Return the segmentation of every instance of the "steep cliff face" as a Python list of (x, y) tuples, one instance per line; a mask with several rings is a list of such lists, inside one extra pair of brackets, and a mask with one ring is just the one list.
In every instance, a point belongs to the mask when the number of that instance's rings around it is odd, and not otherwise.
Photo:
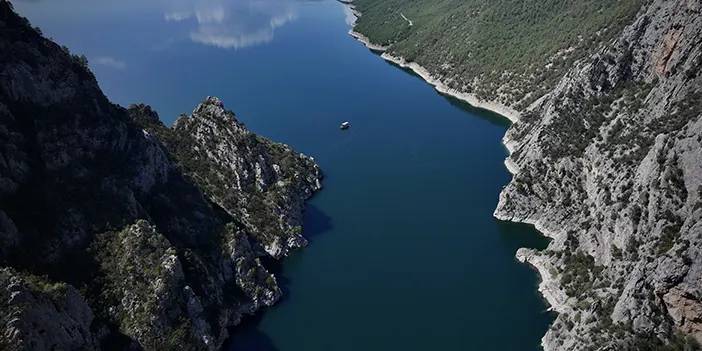
[[(227, 328), (237, 324), (243, 315), (276, 302), (281, 293), (276, 280), (261, 262), (261, 255), (279, 257), (304, 243), (300, 230), (303, 201), (319, 189), (320, 171), (310, 158), (248, 132), (216, 98), (208, 98), (190, 119), (169, 130), (153, 119), (147, 127), (134, 109), (129, 111), (108, 101), (82, 60), (44, 38), (13, 12), (9, 3), (0, 0), (0, 266), (8, 267), (0, 275), (6, 289), (0, 292), (0, 313), (2, 317), (0, 345), (9, 345), (18, 350), (128, 348), (156, 349), (169, 345), (196, 350), (216, 350), (227, 336)], [(233, 171), (241, 174), (241, 182), (231, 175)], [(264, 205), (250, 205), (258, 199)], [(151, 111), (142, 104), (141, 111)]]
[[(543, 280), (539, 288), (559, 316), (543, 340), (545, 350), (697, 349), (702, 337), (702, 122), (702, 3), (698, 0), (661, 0), (621, 2), (591, 1), (575, 3), (540, 1), (467, 1), (454, 4), (450, 1), (358, 0), (354, 2), (361, 11), (357, 29), (391, 53), (444, 91), (494, 110), (505, 110), (484, 101), (495, 101), (518, 110), (504, 141), (511, 154), (505, 164), (515, 176), (502, 192), (494, 215), (500, 219), (531, 223), (554, 240), (545, 251), (519, 250), (516, 257), (537, 267)], [(533, 74), (515, 75), (524, 59), (511, 54), (518, 49), (535, 64), (523, 66)], [(512, 40), (513, 47), (494, 52), (492, 46)], [(573, 23), (568, 14), (583, 8), (598, 10), (581, 13)], [(526, 44), (548, 49), (537, 55)], [(542, 23), (558, 22), (542, 33)], [(475, 68), (481, 65), (491, 68), (487, 74)], [(564, 39), (561, 43), (548, 48), (554, 38)], [(532, 40), (537, 33), (548, 45)], [(413, 20), (413, 24), (404, 23), (404, 16)]]
[(702, 77), (702, 16), (699, 0), (651, 1), (623, 31), (618, 39), (578, 62), (539, 104), (532, 106), (506, 134), (505, 143), (512, 152), (507, 162), (515, 177), (502, 193), (495, 215), (502, 219), (531, 223), (554, 239), (546, 251), (520, 250), (517, 257), (536, 266), (544, 279), (540, 287), (559, 316), (543, 340), (546, 350), (624, 348), (651, 349), (661, 344), (695, 343), (680, 335), (702, 339)]
[(304, 200), (321, 188), (319, 167), (308, 157), (294, 152), (286, 145), (273, 143), (250, 132), (237, 120), (232, 112), (225, 110), (223, 102), (214, 97), (209, 97), (188, 116), (181, 116), (171, 128), (166, 128), (151, 109), (143, 105), (130, 106), (129, 112), (132, 119), (148, 131), (158, 136), (185, 171), (203, 190), (210, 200), (223, 208), (231, 215), (241, 220), (267, 253), (277, 258), (287, 254), (290, 250), (306, 245), (306, 241), (301, 235), (302, 219), (300, 215)]
[(90, 328), (94, 317), (89, 306), (75, 288), (61, 283), (51, 283), (44, 278), (28, 275), (21, 275), (9, 268), (2, 268), (0, 272), (0, 311), (0, 326), (3, 332), (3, 336), (0, 340), (0, 349), (7, 350), (72, 350), (81, 348), (87, 350), (95, 350), (97, 345)]

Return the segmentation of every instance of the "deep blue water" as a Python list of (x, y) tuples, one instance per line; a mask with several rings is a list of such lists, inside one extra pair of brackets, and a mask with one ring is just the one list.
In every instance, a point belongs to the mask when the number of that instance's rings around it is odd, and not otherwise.
[[(506, 153), (500, 141), (508, 125), (502, 117), (475, 110), (441, 96), (419, 78), (382, 60), (348, 36), (349, 24), (343, 6), (335, 1), (249, 0), (204, 0), (99, 2), (84, 0), (44, 1), (14, 1), (17, 10), (74, 53), (85, 53), (105, 93), (115, 102), (125, 105), (140, 101), (154, 106), (166, 123), (189, 111), (207, 95), (217, 95), (254, 131), (314, 156), (326, 174), (325, 189), (313, 198), (305, 215), (305, 233), (311, 240), (311, 246), (285, 259), (278, 273), (287, 295), (281, 302), (233, 331), (230, 350), (536, 350), (551, 318), (537, 292), (537, 275), (529, 268), (513, 258), (518, 247), (545, 247), (546, 241), (529, 226), (499, 222), (491, 216), (500, 190), (510, 179), (502, 163)], [(343, 133), (337, 126), (346, 119), (354, 126)]]

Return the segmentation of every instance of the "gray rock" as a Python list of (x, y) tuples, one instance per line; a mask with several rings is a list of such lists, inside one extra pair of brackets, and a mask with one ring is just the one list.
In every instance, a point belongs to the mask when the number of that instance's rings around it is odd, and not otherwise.
[(93, 314), (90, 308), (75, 288), (67, 284), (50, 282), (44, 278), (20, 274), (10, 268), (1, 268), (0, 273), (0, 319), (0, 349), (7, 350), (30, 350), (34, 351), (51, 350), (97, 350), (97, 344), (90, 329), (93, 318)]
[[(550, 266), (561, 283), (545, 295), (561, 314), (542, 341), (546, 350), (568, 350), (621, 348), (634, 349), (670, 342), (682, 332), (701, 340), (700, 265), (702, 194), (702, 78), (699, 71), (702, 64), (702, 16), (698, 15), (700, 1), (659, 1), (645, 5), (632, 23), (625, 28), (617, 40), (607, 44), (591, 56), (580, 59), (552, 91), (528, 112), (534, 117), (521, 120), (511, 127), (504, 139), (512, 151), (509, 160), (517, 174), (501, 194), (495, 214), (497, 218), (533, 223), (554, 240), (536, 261), (540, 271)], [(554, 299), (562, 289), (571, 295), (569, 299)], [(574, 259), (589, 256), (592, 262)]]
[(132, 119), (150, 133), (157, 135), (176, 158), (180, 166), (203, 190), (207, 197), (245, 225), (247, 230), (270, 256), (277, 258), (284, 256), (291, 250), (308, 244), (301, 232), (303, 202), (321, 188), (321, 171), (310, 157), (296, 153), (287, 145), (275, 143), (251, 133), (238, 121), (233, 113), (225, 109), (222, 101), (215, 97), (209, 97), (198, 105), (190, 116), (181, 116), (171, 128), (166, 128), (151, 109), (144, 105), (132, 105), (128, 111)]

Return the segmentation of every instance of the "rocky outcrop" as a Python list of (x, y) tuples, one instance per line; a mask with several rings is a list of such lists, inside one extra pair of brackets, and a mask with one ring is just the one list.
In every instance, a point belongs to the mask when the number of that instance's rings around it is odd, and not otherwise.
[(0, 349), (7, 350), (72, 350), (76, 349), (91, 350), (97, 349), (97, 344), (90, 329), (93, 318), (93, 313), (88, 305), (75, 288), (67, 284), (51, 282), (44, 278), (20, 273), (8, 268), (2, 268), (0, 272), (0, 324), (2, 335), (0, 339)]
[[(546, 250), (519, 249), (517, 258), (536, 267), (542, 277), (539, 289), (558, 316), (541, 343), (546, 350), (670, 350), (699, 349), (702, 299), (702, 236), (702, 16), (700, 0), (656, 0), (630, 3), (630, 7), (594, 33), (584, 33), (577, 45), (561, 48), (555, 56), (539, 58), (545, 62), (538, 70), (549, 74), (519, 75), (496, 69), (489, 74), (501, 78), (488, 84), (469, 72), (452, 68), (471, 64), (444, 64), (462, 42), (474, 39), (457, 28), (475, 28), (473, 21), (487, 11), (476, 11), (462, 20), (447, 8), (432, 14), (438, 5), (430, 1), (387, 3), (371, 0), (357, 1), (364, 13), (357, 29), (379, 42), (373, 45), (364, 35), (356, 36), (370, 46), (385, 51), (383, 57), (411, 69), (443, 92), (498, 112), (505, 112), (495, 101), (518, 110), (514, 115), (506, 114), (514, 123), (503, 140), (511, 154), (505, 164), (514, 177), (501, 193), (495, 215), (499, 219), (530, 223), (553, 240)], [(389, 16), (402, 9), (421, 14), (427, 23), (439, 21), (455, 24), (408, 28)], [(492, 10), (509, 2), (457, 2), (453, 5)], [(526, 23), (511, 13), (502, 13), (492, 24)], [(471, 53), (468, 61), (485, 62), (480, 52)], [(509, 33), (511, 29), (497, 28), (494, 33)], [(616, 7), (610, 1), (598, 5)], [(400, 57), (405, 53), (414, 54), (407, 59)], [(546, 8), (541, 14), (552, 15)]]
[(501, 219), (532, 223), (553, 240), (546, 251), (520, 250), (519, 257), (537, 267), (544, 278), (540, 288), (559, 315), (542, 342), (546, 350), (625, 349), (656, 349), (667, 343), (670, 347), (697, 345), (693, 338), (702, 341), (702, 256), (702, 78), (702, 18), (699, 1), (652, 1), (641, 10), (635, 21), (625, 28), (618, 39), (578, 62), (547, 96), (525, 113), (505, 136), (505, 143), (512, 152), (508, 162), (516, 175), (501, 195), (495, 215)]
[(70, 55), (67, 50), (43, 38), (26, 20), (16, 15), (7, 1), (0, 1), (0, 204), (0, 266), (11, 267), (0, 271), (5, 293), (0, 292), (0, 345), (11, 345), (19, 350), (82, 349), (165, 349), (217, 350), (228, 336), (228, 328), (239, 323), (243, 315), (275, 303), (282, 295), (276, 279), (265, 267), (262, 255), (277, 258), (304, 244), (300, 226), (304, 201), (320, 188), (320, 171), (311, 159), (247, 131), (217, 98), (208, 98), (187, 121), (181, 120), (173, 129), (165, 128), (148, 106), (140, 105), (128, 110), (108, 102), (82, 58)]
[[(276, 279), (268, 272), (252, 249), (247, 235), (233, 224), (223, 227), (221, 255), (216, 261), (218, 267), (188, 267), (194, 257), (180, 256), (178, 251), (158, 229), (146, 220), (140, 220), (118, 232), (107, 232), (99, 235), (93, 246), (101, 275), (100, 301), (101, 310), (108, 314), (107, 319), (115, 322), (122, 333), (135, 339), (134, 344), (145, 349), (175, 349), (183, 345), (190, 345), (196, 349), (217, 349), (226, 337), (225, 327), (237, 324), (243, 313), (252, 313), (262, 306), (269, 306), (276, 302), (281, 295)], [(215, 270), (214, 274), (198, 277), (199, 282), (188, 276), (185, 269), (199, 269), (204, 271)], [(207, 296), (194, 290), (202, 286), (207, 288)], [(195, 266), (208, 265), (204, 259), (199, 259)]]
[(140, 346), (146, 349), (156, 349), (162, 346), (170, 350), (179, 345), (197, 343), (204, 348), (214, 343), (210, 327), (202, 316), (202, 304), (186, 282), (182, 264), (176, 250), (156, 228), (144, 219), (117, 232), (109, 232), (102, 234), (95, 246), (100, 269), (104, 274), (103, 301), (110, 319), (116, 321), (124, 334), (133, 337)]
[(200, 187), (210, 199), (243, 223), (267, 253), (276, 258), (286, 255), (290, 250), (304, 246), (307, 242), (301, 234), (303, 201), (321, 188), (319, 168), (310, 157), (293, 152), (287, 145), (273, 143), (250, 132), (237, 120), (232, 112), (225, 110), (223, 102), (215, 97), (209, 97), (188, 116), (183, 116), (177, 120), (172, 128), (166, 128), (151, 109), (143, 105), (131, 106), (129, 112), (132, 118), (149, 132), (159, 136), (184, 170)]

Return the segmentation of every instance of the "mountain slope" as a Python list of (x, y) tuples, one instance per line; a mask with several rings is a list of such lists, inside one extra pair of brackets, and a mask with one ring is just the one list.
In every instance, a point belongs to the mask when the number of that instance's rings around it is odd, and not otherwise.
[[(248, 132), (216, 98), (207, 98), (188, 121), (188, 128), (175, 127), (172, 135), (144, 126), (135, 109), (129, 111), (106, 100), (83, 60), (44, 38), (12, 10), (10, 3), (0, 0), (0, 182), (0, 266), (4, 266), (0, 279), (8, 283), (0, 293), (0, 347), (12, 350), (81, 349), (160, 349), (172, 347), (194, 350), (217, 350), (227, 336), (227, 328), (237, 324), (243, 315), (275, 302), (282, 295), (276, 280), (262, 263), (262, 256), (280, 257), (305, 243), (299, 232), (303, 201), (319, 189), (320, 171), (310, 158)], [(257, 187), (235, 187), (227, 169), (254, 170), (246, 182), (256, 182)], [(184, 143), (198, 153), (188, 153), (172, 143)], [(242, 207), (254, 198), (264, 203), (256, 207)], [(275, 242), (277, 250), (264, 250)], [(242, 145), (224, 150), (223, 145)], [(257, 174), (258, 169), (274, 173)]]
[(702, 197), (702, 78), (699, 73), (702, 62), (702, 18), (698, 1), (672, 2), (653, 2), (640, 13), (636, 21), (627, 27), (616, 41), (577, 63), (542, 103), (528, 113), (537, 117), (523, 119), (508, 132), (505, 141), (514, 151), (509, 160), (517, 174), (502, 194), (496, 213), (499, 218), (535, 223), (555, 240), (544, 253), (522, 250), (517, 255), (539, 267), (543, 274), (558, 282), (547, 295), (556, 297), (552, 303), (561, 314), (543, 341), (554, 348), (563, 340), (570, 348), (577, 349), (584, 343), (579, 339), (591, 334), (597, 345), (626, 345), (637, 350), (658, 343), (655, 339), (671, 340), (678, 331), (702, 340), (702, 256)]
[[(543, 280), (539, 288), (559, 315), (541, 343), (546, 350), (629, 350), (698, 349), (702, 336), (702, 124), (702, 3), (698, 0), (630, 2), (622, 1), (560, 2), (549, 7), (538, 7), (544, 2), (523, 2), (509, 11), (503, 7), (510, 1), (467, 1), (449, 9), (440, 7), (453, 2), (355, 0), (354, 4), (361, 13), (356, 29), (375, 43), (383, 43), (394, 56), (413, 52), (408, 58), (426, 66), (430, 73), (451, 86), (459, 76), (464, 82), (474, 81), (480, 88), (462, 84), (453, 88), (475, 91), (484, 99), (496, 100), (519, 110), (519, 118), (503, 139), (512, 153), (506, 163), (515, 176), (502, 192), (494, 215), (501, 219), (531, 223), (554, 240), (545, 251), (519, 250), (516, 256), (538, 268)], [(524, 7), (537, 6), (547, 19), (559, 19), (541, 38), (546, 41), (572, 38), (572, 33), (584, 30), (579, 36), (603, 38), (579, 48), (566, 40), (556, 54), (533, 55), (524, 45), (542, 46), (533, 36), (541, 32), (541, 15), (523, 22)], [(515, 36), (506, 38), (498, 36), (493, 43), (508, 45), (516, 41), (521, 44), (501, 50), (508, 55), (494, 63), (489, 61), (501, 53), (462, 43), (481, 44), (474, 28), (488, 24), (496, 27), (483, 30)], [(532, 67), (556, 68), (551, 79), (538, 74), (514, 77), (514, 70), (524, 64), (524, 56), (537, 64), (523, 66), (533, 72)], [(563, 13), (564, 6), (570, 10), (589, 5), (595, 18), (586, 13), (574, 22)], [(460, 45), (471, 53), (455, 63), (441, 66)], [(565, 24), (588, 20), (591, 25), (561, 31)], [(500, 76), (501, 80), (479, 81), (486, 73), (469, 67), (488, 67), (487, 76)], [(563, 52), (569, 56), (560, 67), (549, 64)], [(426, 38), (447, 36), (451, 42), (431, 41)], [(399, 13), (412, 20), (412, 28), (400, 17)], [(472, 13), (464, 11), (465, 7), (476, 8)], [(516, 83), (529, 89), (514, 89)]]
[(373, 42), (387, 47), (387, 52), (423, 66), (450, 88), (474, 94), (479, 98), (493, 100), (518, 110), (524, 109), (550, 89), (575, 60), (615, 36), (634, 17), (643, 0), (598, 0), (576, 1), (545, 0), (537, 1), (502, 0), (493, 1), (479, 0), (394, 0), (388, 1), (366, 0), (354, 0), (353, 4), (363, 15), (358, 19), (355, 30), (371, 38)]

